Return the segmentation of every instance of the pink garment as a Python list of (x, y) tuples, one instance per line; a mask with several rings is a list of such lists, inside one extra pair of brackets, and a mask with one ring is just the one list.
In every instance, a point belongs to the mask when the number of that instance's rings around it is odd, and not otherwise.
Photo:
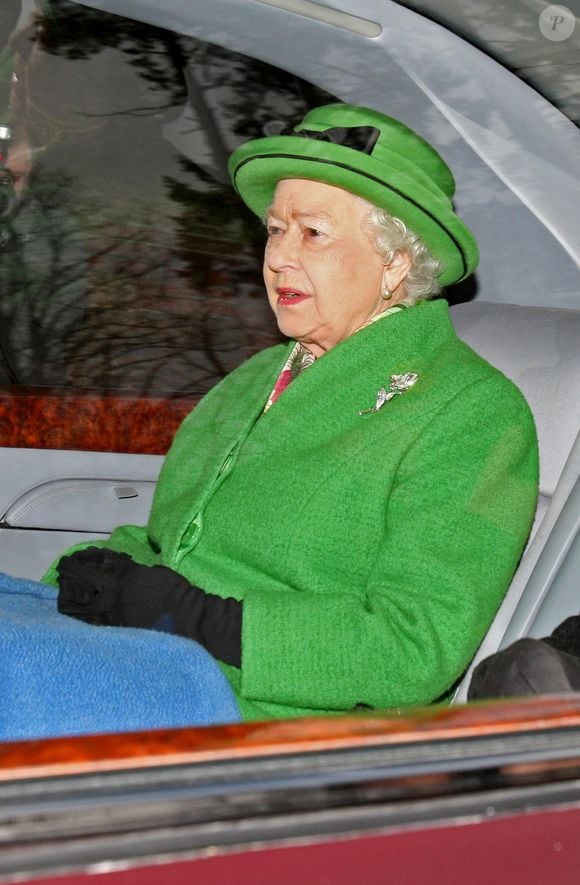
[(292, 380), (292, 371), (288, 368), (284, 368), (280, 374), (276, 382), (268, 403), (271, 406), (278, 398), (283, 391), (288, 387)]

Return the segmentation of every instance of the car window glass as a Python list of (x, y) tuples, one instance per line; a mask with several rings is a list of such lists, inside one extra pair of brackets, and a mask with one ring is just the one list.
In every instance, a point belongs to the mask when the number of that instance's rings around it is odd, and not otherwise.
[(576, 26), (580, 11), (580, 0), (569, 0), (565, 6), (546, 3), (532, 4), (525, 0), (511, 0), (501, 3), (485, 0), (475, 3), (466, 3), (461, 0), (396, 0), (401, 4), (425, 15), (460, 35), (498, 61), (544, 96), (576, 125), (580, 127), (580, 30)]
[(248, 356), (279, 339), (263, 293), (261, 277), (262, 225), (245, 210), (231, 189), (226, 168), (228, 154), (245, 138), (262, 134), (274, 120), (298, 120), (310, 106), (333, 100), (333, 96), (273, 66), (205, 42), (61, 0), (43, 4), (7, 0), (0, 13), (4, 49), (0, 59), (0, 315), (0, 384), (40, 386), (157, 396), (201, 395)]

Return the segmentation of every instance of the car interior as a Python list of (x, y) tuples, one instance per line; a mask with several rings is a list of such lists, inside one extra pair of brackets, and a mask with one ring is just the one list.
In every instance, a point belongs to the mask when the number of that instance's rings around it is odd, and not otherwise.
[[(177, 81), (144, 67), (148, 89), (156, 77), (171, 94), (170, 112), (158, 94), (152, 114), (120, 110), (110, 71), (134, 77), (140, 57), (133, 47), (152, 38), (138, 29), (163, 26), (164, 10), (139, 11), (137, 30), (119, 31), (104, 47), (93, 45), (75, 56), (75, 41), (87, 36), (96, 14), (91, 3), (69, 6), (90, 11), (79, 33), (56, 29), (38, 61), (39, 82), (47, 82), (73, 105), (79, 99), (63, 68), (84, 72), (76, 89), (91, 81), (82, 65), (103, 77), (104, 90), (89, 103), (92, 115), (112, 120), (104, 146), (78, 137), (79, 154), (110, 161), (109, 147), (139, 198), (141, 183), (130, 179), (131, 166), (160, 164), (159, 191), (191, 213), (181, 182), (169, 177), (165, 162), (198, 179), (203, 211), (215, 217), (224, 192), (222, 156), (252, 129), (245, 116), (238, 118), (223, 96), (225, 70), (232, 84), (260, 84), (262, 104), (253, 108), (262, 125), (311, 101), (339, 99), (372, 105), (401, 118), (442, 145), (458, 177), (458, 208), (478, 235), (483, 260), (474, 285), (450, 293), (453, 321), (461, 338), (515, 382), (527, 399), (536, 420), (540, 449), (540, 497), (530, 540), (502, 605), (472, 664), (523, 636), (544, 636), (568, 616), (577, 613), (580, 566), (580, 312), (578, 308), (578, 179), (572, 175), (579, 137), (578, 129), (504, 67), (409, 7), (385, 0), (383, 14), (388, 25), (368, 33), (349, 19), (327, 21), (294, 14), (292, 31), (302, 50), (298, 60), (290, 42), (279, 39), (291, 13), (270, 3), (254, 4), (242, 28), (240, 14), (230, 3), (198, 4), (194, 21), (186, 4), (176, 4), (175, 21), (180, 50), (190, 53)], [(4, 443), (1, 433), (10, 421), (0, 412), (0, 565), (6, 573), (38, 581), (60, 552), (76, 543), (105, 538), (120, 523), (145, 524), (163, 458), (162, 449), (149, 453), (107, 450), (106, 439), (96, 451), (25, 442), (28, 419), (23, 420), (18, 444)], [(120, 286), (110, 244), (101, 245), (102, 231), (87, 209), (87, 195), (99, 180), (99, 168), (81, 169), (70, 160), (75, 144), (63, 140), (40, 153), (41, 163), (56, 180), (67, 160), (66, 188), (77, 179), (82, 202), (81, 224), (89, 228), (88, 319), (111, 310), (118, 325), (136, 309)], [(226, 262), (239, 264), (249, 325), (256, 322), (257, 269), (245, 271), (254, 259), (244, 221), (236, 217), (227, 232)], [(191, 296), (195, 304), (214, 305), (231, 282), (208, 243), (214, 230), (200, 234), (196, 227), (194, 250), (205, 275)], [(166, 275), (181, 282), (191, 269), (189, 253), (174, 268), (136, 267), (137, 295), (149, 284), (154, 296)], [(101, 368), (87, 374), (93, 328), (87, 323), (76, 370), (79, 395), (95, 387)], [(44, 383), (10, 377), (5, 389), (7, 408), (18, 389), (51, 395)], [(107, 377), (105, 397), (126, 394), (119, 386), (126, 364), (115, 354), (116, 364)], [(115, 219), (116, 245), (125, 237), (119, 262), (136, 243), (126, 233), (132, 218)], [(167, 370), (152, 395), (196, 397), (200, 390), (169, 390)], [(217, 347), (218, 356), (233, 354), (234, 364), (249, 354), (248, 341)], [(143, 254), (156, 250), (165, 217), (155, 213), (154, 237), (143, 244)], [(162, 290), (177, 327), (183, 322), (174, 289)], [(159, 327), (160, 315), (149, 300), (138, 316)], [(372, 0), (357, 5), (360, 22), (377, 18)], [(14, 2), (12, 26), (22, 29), (26, 4)], [(465, 702), (472, 667), (458, 685), (454, 702)], [(133, 212), (130, 187), (119, 196), (121, 215)], [(237, 316), (221, 315), (220, 329), (244, 325)], [(193, 121), (207, 132), (202, 140), (187, 141)], [(155, 31), (155, 39), (175, 56), (175, 41)], [(468, 86), (460, 91), (449, 72), (460, 72)], [(397, 86), (386, 100), (383, 85), (385, 76)], [(361, 59), (347, 70), (336, 56)], [(319, 55), (331, 28), (331, 50)], [(123, 57), (123, 40), (133, 40), (132, 51)], [(143, 89), (131, 80), (131, 101)], [(125, 0), (122, 11), (129, 16), (135, 3)], [(152, 391), (133, 389), (130, 395), (148, 397)], [(228, 367), (215, 358), (217, 376)], [(208, 213), (208, 191), (217, 196)], [(93, 5), (114, 10), (114, 2)], [(208, 219), (193, 219), (200, 230)], [(115, 295), (123, 297), (115, 314)], [(259, 13), (260, 28), (251, 26)]]
[[(484, 657), (522, 637), (547, 635), (566, 617), (578, 613), (577, 576), (580, 572), (579, 508), (580, 494), (580, 401), (576, 392), (580, 389), (580, 312), (481, 302), (454, 305), (451, 313), (459, 336), (518, 385), (528, 400), (536, 421), (540, 452), (540, 495), (530, 539), (506, 597), (469, 670), (456, 690), (455, 702), (466, 701), (471, 669)], [(145, 524), (163, 456), (103, 452), (37, 451), (37, 449), (0, 449), (0, 470), (5, 477), (1, 494), (0, 560), (6, 572), (38, 581), (58, 554), (73, 544), (106, 537), (115, 526), (126, 523)], [(22, 476), (28, 479), (23, 490)]]
[[(578, 81), (580, 22), (570, 9), (522, 0), (210, 0), (0, 0), (0, 572), (36, 581), (69, 546), (106, 538), (118, 524), (146, 524), (163, 458), (182, 419), (212, 386), (250, 355), (278, 341), (261, 278), (262, 231), (240, 206), (226, 175), (227, 156), (245, 137), (275, 133), (314, 106), (338, 100), (373, 107), (402, 120), (438, 147), (457, 177), (456, 208), (476, 235), (482, 259), (475, 275), (445, 292), (459, 337), (521, 388), (536, 420), (540, 453), (540, 490), (531, 535), (503, 602), (468, 671), (458, 680), (451, 703), (383, 711), (360, 708), (355, 715), (194, 726), (163, 727), (147, 689), (137, 692), (154, 717), (153, 730), (75, 730), (46, 738), (7, 735), (0, 742), (0, 881), (129, 883), (298, 881), (384, 881), (386, 865), (392, 880), (447, 885), (505, 880), (535, 883), (577, 881), (577, 835), (580, 822), (580, 698), (574, 694), (466, 702), (473, 669), (482, 659), (522, 637), (543, 637), (580, 608), (580, 223), (580, 91)], [(51, 699), (46, 690), (37, 623), (26, 649), (50, 714), (75, 697), (72, 678), (84, 668), (73, 646), (73, 665)], [(0, 726), (9, 725), (23, 707), (24, 656), (16, 655), (15, 676), (2, 667), (2, 688), (17, 714), (1, 709)], [(129, 705), (109, 656), (116, 683), (109, 696), (93, 681), (93, 694)], [(153, 683), (165, 695), (168, 680), (155, 660)]]

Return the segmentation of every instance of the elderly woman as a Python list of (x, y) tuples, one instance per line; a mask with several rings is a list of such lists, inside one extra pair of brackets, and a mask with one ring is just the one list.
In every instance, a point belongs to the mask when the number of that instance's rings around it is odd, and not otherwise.
[(368, 109), (338, 104), (314, 109), (293, 132), (252, 140), (235, 151), (229, 166), (236, 191), (267, 226), (264, 275), (268, 298), (282, 332), (291, 340), (254, 356), (213, 389), (184, 421), (165, 460), (147, 527), (119, 527), (103, 546), (69, 554), (46, 577), (60, 586), (59, 609), (95, 624), (136, 626), (178, 633), (200, 642), (222, 665), (246, 720), (428, 703), (446, 696), (470, 661), (505, 592), (528, 535), (536, 501), (538, 470), (534, 426), (528, 407), (514, 385), (456, 338), (445, 300), (425, 300), (474, 271), (478, 254), (474, 238), (451, 207), (455, 180), (436, 150), (400, 122)]

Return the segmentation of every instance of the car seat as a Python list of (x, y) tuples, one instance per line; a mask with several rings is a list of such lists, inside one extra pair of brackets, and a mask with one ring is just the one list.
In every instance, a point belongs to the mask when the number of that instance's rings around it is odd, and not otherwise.
[(580, 311), (534, 307), (478, 301), (452, 307), (451, 316), (459, 336), (477, 352), (500, 370), (516, 384), (525, 396), (534, 415), (538, 433), (540, 457), (540, 490), (537, 510), (529, 541), (505, 598), (472, 663), (460, 683), (454, 697), (455, 702), (465, 702), (472, 670), (481, 659), (525, 636), (539, 637), (547, 635), (565, 618), (580, 611), (580, 405)]

